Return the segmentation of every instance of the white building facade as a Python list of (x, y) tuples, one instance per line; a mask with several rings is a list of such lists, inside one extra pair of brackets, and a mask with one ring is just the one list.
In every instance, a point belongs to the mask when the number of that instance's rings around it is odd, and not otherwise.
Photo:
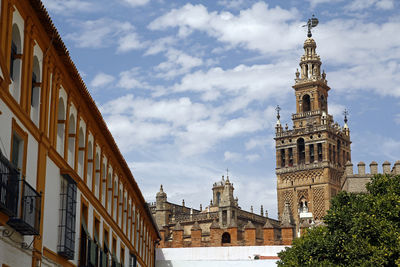
[(0, 266), (14, 267), (27, 266), (154, 266), (155, 244), (160, 237), (155, 223), (136, 182), (70, 57), (66, 48), (43, 5), (40, 0), (0, 0), (0, 196)]

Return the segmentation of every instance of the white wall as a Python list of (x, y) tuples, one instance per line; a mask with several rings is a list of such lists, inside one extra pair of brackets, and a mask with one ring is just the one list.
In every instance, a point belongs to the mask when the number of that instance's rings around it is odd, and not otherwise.
[(52, 160), (47, 156), (46, 176), (44, 205), (43, 216), (43, 229), (45, 229), (43, 236), (43, 246), (44, 246), (55, 252), (57, 251), (58, 239), (59, 214), (60, 202), (60, 191), (61, 187), (60, 170)]
[[(213, 267), (228, 266), (230, 267), (239, 266), (243, 267), (248, 266), (276, 266), (277, 254), (285, 248), (285, 246), (236, 246), (232, 247), (209, 247), (187, 248), (156, 248), (156, 267), (182, 267), (186, 266), (197, 267)], [(254, 260), (254, 255), (273, 257), (272, 259), (258, 260)]]

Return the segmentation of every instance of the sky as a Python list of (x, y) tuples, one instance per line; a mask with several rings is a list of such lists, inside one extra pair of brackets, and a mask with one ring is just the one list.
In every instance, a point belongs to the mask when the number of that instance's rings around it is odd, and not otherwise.
[(274, 126), (276, 122), (276, 104), (281, 106), (281, 123), (291, 125), (291, 114), (295, 112), (294, 80), (306, 37), (306, 28), (302, 27), (313, 13), (319, 20), (319, 25), (312, 31), (330, 88), (328, 102), (329, 112), (339, 124), (343, 125), (343, 109), (348, 109), (352, 144), (352, 159), (355, 169), (358, 162), (363, 160), (367, 165), (374, 160), (380, 165), (386, 160), (393, 163), (400, 158), (400, 0), (321, 0), (253, 1), (249, 0), (187, 1), (141, 0), (43, 0), (84, 81), (102, 113), (146, 200), (152, 203), (162, 183), (170, 202), (179, 203), (184, 199), (186, 206), (197, 208), (208, 205), (212, 196), (211, 185), (228, 172), (241, 208), (248, 211), (254, 205), (254, 212), (258, 213), (262, 204), (272, 218), (277, 218)]

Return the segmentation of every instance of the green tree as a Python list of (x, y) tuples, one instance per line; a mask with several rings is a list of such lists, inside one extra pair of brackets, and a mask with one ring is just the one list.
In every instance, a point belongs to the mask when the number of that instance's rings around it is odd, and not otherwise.
[(301, 237), (294, 240), (292, 246), (279, 253), (280, 260), (277, 262), (278, 266), (400, 266), (400, 176), (386, 175), (377, 175), (366, 185), (368, 193), (355, 193), (341, 192), (332, 199), (331, 207), (324, 219), (324, 225), (311, 228)]

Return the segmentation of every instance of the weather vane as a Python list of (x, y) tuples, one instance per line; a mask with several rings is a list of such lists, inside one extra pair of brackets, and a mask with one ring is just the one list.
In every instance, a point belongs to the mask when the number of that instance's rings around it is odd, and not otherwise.
[(308, 33), (307, 35), (310, 39), (312, 36), (311, 29), (317, 26), (319, 22), (317, 18), (316, 18), (313, 13), (311, 20), (310, 18), (305, 26), (304, 24), (303, 27), (308, 27)]
[(348, 119), (347, 120), (347, 115), (349, 115), (348, 111), (347, 110), (346, 108), (343, 112), (344, 118), (344, 122), (347, 123)]
[(281, 108), (279, 106), (278, 104), (275, 110), (277, 111), (277, 118), (279, 121), (280, 117), (280, 112)]

